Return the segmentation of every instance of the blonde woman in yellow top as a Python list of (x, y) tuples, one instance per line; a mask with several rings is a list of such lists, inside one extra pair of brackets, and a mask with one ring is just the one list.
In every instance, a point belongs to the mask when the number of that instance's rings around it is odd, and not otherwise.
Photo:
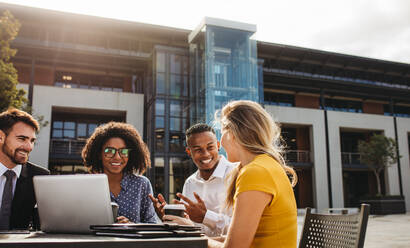
[(227, 236), (218, 240), (209, 239), (208, 247), (232, 247), (236, 248), (247, 247), (268, 247), (295, 248), (297, 241), (297, 208), (292, 188), (296, 183), (297, 178), (293, 169), (287, 166), (281, 154), (280, 139), (280, 129), (269, 114), (257, 103), (250, 101), (233, 101), (223, 107), (220, 118), (222, 133), (221, 143), (225, 150), (229, 161), (234, 162), (240, 162), (239, 166), (233, 171), (229, 185), (226, 203), (227, 207), (233, 206), (233, 215)]

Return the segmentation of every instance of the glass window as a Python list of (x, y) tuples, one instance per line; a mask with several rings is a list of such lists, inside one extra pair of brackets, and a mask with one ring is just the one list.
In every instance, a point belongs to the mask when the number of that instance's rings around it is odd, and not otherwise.
[(62, 138), (62, 130), (56, 129), (54, 129), (52, 135), (53, 138)]
[(181, 56), (183, 63), (183, 69), (182, 74), (187, 75), (189, 72), (189, 68), (188, 64), (189, 66), (188, 57), (186, 56)]
[(54, 121), (52, 127), (53, 125), (52, 136), (54, 138), (75, 138), (75, 133), (76, 127), (75, 122), (69, 121), (63, 122), (65, 121)]
[(171, 73), (181, 73), (182, 63), (182, 56), (173, 54), (171, 54), (171, 64), (170, 62), (171, 69)]
[(172, 102), (171, 100), (170, 107), (170, 115), (173, 116), (182, 116), (182, 108), (181, 103), (182, 103), (181, 101), (177, 101), (173, 100)]
[(188, 76), (183, 76), (183, 78), (182, 76), (183, 80), (181, 88), (182, 86), (182, 90), (181, 94), (184, 96), (188, 96)]
[(402, 117), (410, 117), (410, 107), (406, 106), (401, 106), (395, 105), (394, 108), (395, 116)]
[(61, 128), (59, 129), (63, 128), (63, 122), (61, 121), (54, 121), (53, 124), (53, 128)]
[(164, 125), (164, 117), (162, 116), (156, 116), (155, 119), (155, 125), (156, 129), (162, 128), (162, 130), (165, 126)]
[(87, 124), (85, 123), (78, 123), (77, 126), (77, 137), (82, 138), (86, 138), (87, 136)]
[(172, 152), (179, 152), (183, 153), (185, 151), (184, 142), (184, 137), (185, 137), (183, 133), (172, 134), (171, 132), (170, 136), (169, 147), (169, 151)]
[(336, 99), (330, 98), (326, 98), (325, 101), (325, 106), (327, 110), (341, 111), (346, 112), (353, 112), (362, 113), (362, 102), (349, 100)]
[(183, 87), (182, 86), (183, 84), (181, 75), (176, 74), (172, 74), (171, 76), (170, 85), (170, 95), (178, 96), (181, 95), (181, 91)]
[(158, 115), (165, 115), (165, 105), (164, 100), (160, 99), (161, 100), (156, 100), (155, 105), (155, 114)]
[(188, 103), (184, 101), (172, 100), (170, 103), (170, 115), (173, 116), (179, 116), (186, 117), (187, 115), (187, 110), (186, 110)]
[(62, 82), (55, 82), (54, 85), (58, 87), (63, 87), (66, 85)]
[(164, 134), (165, 132), (164, 127), (165, 121), (163, 116), (156, 116), (155, 119), (155, 147), (156, 151), (161, 152), (165, 151), (164, 150), (164, 143), (165, 145)]
[(278, 93), (274, 92), (265, 92), (264, 97), (264, 99), (267, 104), (283, 106), (294, 106), (294, 95)]
[(77, 84), (75, 83), (66, 83), (65, 86), (65, 88), (77, 88)]
[(171, 117), (170, 120), (170, 130), (173, 131), (177, 131), (184, 132), (186, 128), (186, 123), (187, 119), (185, 118), (181, 118)]
[(183, 186), (186, 179), (187, 178), (188, 178), (191, 173), (191, 164), (190, 159), (175, 157), (171, 157), (169, 163), (169, 189), (170, 201), (171, 201), (175, 198), (175, 194), (178, 192), (182, 192)]
[(384, 113), (384, 115), (391, 116), (392, 114), (390, 109), (390, 105), (385, 105), (387, 104), (383, 105)]
[(172, 74), (171, 76), (170, 87), (170, 95), (179, 96), (187, 96), (188, 89), (187, 88), (187, 76), (184, 76), (176, 74)]
[(97, 124), (91, 123), (89, 124), (88, 125), (88, 135), (91, 136), (91, 135), (94, 131), (97, 126)]
[(64, 130), (64, 138), (75, 138), (75, 131), (73, 130)]
[[(252, 34), (247, 32), (225, 28), (217, 27), (211, 25), (206, 27), (205, 36), (197, 41), (198, 48), (197, 52), (202, 54), (205, 58), (196, 57), (191, 60), (192, 64), (192, 71), (198, 72), (197, 76), (192, 78), (189, 88), (194, 87), (198, 89), (190, 92), (198, 95), (190, 95), (194, 98), (199, 100), (197, 102), (208, 100), (214, 102), (218, 101), (223, 102), (227, 102), (232, 99), (247, 99), (255, 101), (259, 101), (258, 92), (256, 41), (248, 39)], [(213, 118), (213, 114), (218, 107), (213, 104), (206, 105), (205, 116), (200, 118), (206, 118), (205, 122), (210, 122)], [(216, 91), (224, 91), (228, 94), (226, 96), (216, 95)], [(199, 67), (202, 60), (204, 60), (207, 66), (203, 67)], [(203, 42), (206, 42), (205, 51), (201, 50)], [(234, 93), (240, 97), (233, 97)], [(202, 84), (202, 80), (207, 81)], [(198, 115), (192, 117), (196, 119)], [(219, 101), (215, 98), (221, 98)]]
[(182, 131), (181, 124), (181, 119), (179, 118), (175, 118), (171, 117), (170, 120), (170, 130), (175, 131)]
[(155, 134), (155, 148), (157, 152), (163, 152), (164, 150), (164, 132), (163, 130), (161, 131), (156, 131)]
[(57, 71), (55, 77), (55, 81), (54, 85), (59, 87), (68, 88), (74, 88), (89, 89), (111, 91), (123, 91), (124, 77), (119, 77), (103, 75), (93, 75), (73, 72), (69, 72)]
[(75, 129), (75, 122), (64, 122), (64, 129)]
[(155, 178), (154, 191), (156, 194), (160, 193), (164, 194), (165, 193), (164, 188), (164, 164), (165, 162), (163, 157), (156, 157), (154, 160)]
[(165, 72), (166, 55), (163, 53), (159, 52), (157, 53), (156, 62), (156, 71), (159, 72)]
[(165, 80), (165, 74), (163, 73), (157, 73), (156, 88), (156, 93), (159, 94), (164, 94), (166, 93)]

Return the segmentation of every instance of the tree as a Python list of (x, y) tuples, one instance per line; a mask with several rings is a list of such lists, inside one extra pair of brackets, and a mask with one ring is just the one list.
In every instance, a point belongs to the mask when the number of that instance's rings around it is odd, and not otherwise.
[(14, 17), (10, 12), (6, 10), (0, 17), (0, 112), (6, 110), (10, 107), (14, 107), (20, 109), (27, 108), (27, 104), (28, 100), (25, 96), (26, 92), (24, 89), (17, 89), (18, 79), (17, 71), (14, 67), (12, 62), (10, 62), (11, 58), (16, 54), (17, 50), (10, 47), (10, 43), (15, 39), (19, 31), (21, 24)]
[(0, 113), (11, 107), (21, 109), (33, 115), (35, 119), (37, 119), (41, 127), (47, 126), (48, 122), (44, 120), (44, 116), (33, 114), (32, 107), (28, 104), (28, 100), (25, 96), (27, 92), (23, 89), (17, 89), (18, 79), (17, 71), (10, 60), (14, 57), (17, 52), (17, 49), (11, 49), (10, 44), (17, 36), (21, 26), (20, 22), (6, 9), (0, 17)]
[(381, 196), (381, 189), (380, 176), (381, 172), (389, 166), (397, 162), (398, 157), (397, 154), (397, 145), (394, 139), (386, 137), (380, 134), (374, 134), (369, 140), (365, 141), (359, 141), (358, 149), (360, 154), (360, 159), (361, 163), (367, 165), (374, 174), (376, 178), (377, 184), (377, 194)]

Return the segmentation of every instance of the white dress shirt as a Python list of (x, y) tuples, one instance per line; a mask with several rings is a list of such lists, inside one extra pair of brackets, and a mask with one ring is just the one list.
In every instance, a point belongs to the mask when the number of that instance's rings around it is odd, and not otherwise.
[[(5, 178), (4, 173), (9, 169), (0, 162), (0, 207), (1, 209), (3, 193), (6, 181), (6, 176)], [(19, 178), (22, 169), (22, 165), (19, 164), (12, 169), (15, 173), (17, 175), (13, 177), (13, 188), (12, 192), (14, 197), (14, 194), (16, 186), (17, 178)]]
[(224, 156), (220, 155), (220, 159), (216, 169), (214, 171), (208, 180), (204, 180), (200, 175), (199, 171), (197, 171), (186, 180), (184, 185), (182, 194), (196, 203), (196, 199), (193, 193), (196, 192), (202, 199), (206, 205), (207, 211), (202, 224), (196, 223), (196, 225), (201, 226), (204, 232), (208, 236), (219, 236), (227, 233), (227, 230), (229, 226), (232, 214), (232, 210), (227, 211), (224, 206), (227, 190), (224, 181), (228, 174), (236, 165), (236, 163), (230, 163)]

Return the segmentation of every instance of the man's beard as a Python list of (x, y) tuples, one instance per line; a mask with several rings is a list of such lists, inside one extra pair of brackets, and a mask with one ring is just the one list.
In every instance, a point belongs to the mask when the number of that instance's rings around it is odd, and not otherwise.
[(15, 164), (24, 164), (27, 162), (28, 158), (28, 156), (22, 157), (23, 156), (19, 156), (18, 157), (17, 152), (21, 150), (24, 151), (26, 150), (22, 149), (16, 149), (13, 154), (13, 152), (9, 147), (7, 144), (7, 138), (2, 148), (2, 152)]

